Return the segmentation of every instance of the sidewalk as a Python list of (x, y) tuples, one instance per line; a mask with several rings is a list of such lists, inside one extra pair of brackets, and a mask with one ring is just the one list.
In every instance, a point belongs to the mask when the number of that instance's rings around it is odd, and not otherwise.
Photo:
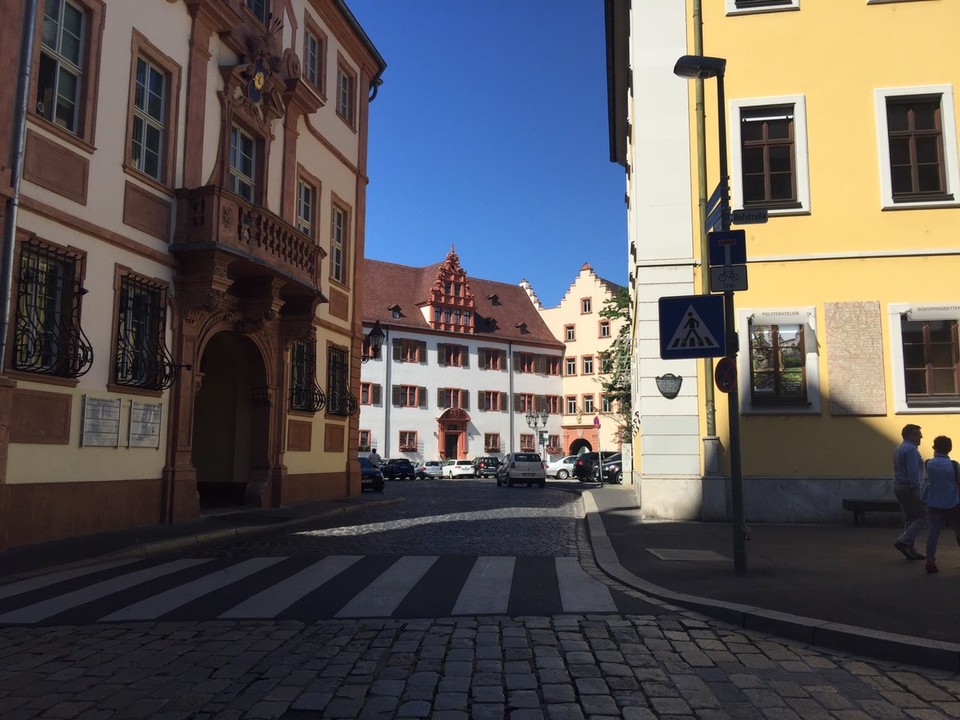
[[(841, 525), (752, 525), (745, 573), (736, 573), (732, 562), (733, 534), (730, 524), (642, 521), (632, 487), (581, 488), (593, 548), (599, 567), (613, 578), (665, 603), (691, 609), (735, 625), (825, 647), (901, 662), (960, 671), (960, 557), (952, 532), (942, 534), (938, 559), (940, 574), (926, 575), (922, 562), (907, 562), (893, 547), (897, 526)], [(12, 549), (0, 555), (0, 583), (62, 567), (121, 557), (145, 557), (196, 544), (309, 522), (319, 517), (352, 512), (374, 504), (400, 502), (404, 500), (370, 494), (279, 509), (246, 509), (208, 516), (183, 524), (150, 526)]]

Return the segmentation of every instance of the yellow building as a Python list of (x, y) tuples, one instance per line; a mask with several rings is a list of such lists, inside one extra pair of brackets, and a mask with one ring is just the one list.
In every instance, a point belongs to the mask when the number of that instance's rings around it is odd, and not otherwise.
[(362, 338), (360, 315), (369, 105), (386, 64), (342, 0), (20, 0), (4, 3), (0, 58), (8, 79), (0, 91), (0, 150), (5, 224), (3, 255), (12, 265), (12, 282), (1, 295), (8, 300), (0, 381), (0, 549), (61, 537), (194, 518), (205, 508), (226, 505), (272, 506), (359, 493), (356, 399)]
[[(660, 359), (658, 298), (708, 293), (709, 199), (719, 181), (718, 79), (722, 79), (732, 209), (767, 212), (767, 222), (732, 226), (745, 232), (747, 289), (735, 292), (740, 440), (747, 520), (841, 520), (844, 497), (892, 497), (890, 456), (905, 423), (920, 424), (928, 440), (941, 433), (960, 440), (960, 290), (960, 165), (957, 126), (960, 57), (953, 49), (960, 4), (938, 0), (827, 3), (811, 0), (607, 1), (612, 158), (627, 168), (632, 291), (637, 349), (634, 405), (641, 417), (634, 468), (644, 511), (651, 516), (717, 519), (729, 517), (730, 443), (725, 395), (714, 388), (714, 361)], [(685, 54), (725, 59), (722, 78), (687, 80), (674, 74), (675, 62)], [(685, 379), (675, 401), (659, 396), (654, 379), (670, 371)]]
[(621, 286), (598, 277), (588, 262), (584, 264), (557, 306), (544, 308), (526, 280), (520, 284), (527, 289), (540, 314), (555, 337), (565, 345), (562, 373), (562, 433), (558, 454), (569, 455), (584, 451), (621, 452), (622, 444), (617, 404), (603, 393), (602, 383), (610, 378), (610, 374), (604, 371), (604, 353), (608, 353), (619, 334), (623, 321), (600, 316), (605, 304), (621, 290)]

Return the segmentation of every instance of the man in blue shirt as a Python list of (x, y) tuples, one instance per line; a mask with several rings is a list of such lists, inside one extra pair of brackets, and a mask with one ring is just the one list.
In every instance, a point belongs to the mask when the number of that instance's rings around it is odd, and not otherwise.
[(923, 488), (923, 461), (919, 452), (919, 445), (922, 438), (921, 426), (907, 423), (902, 430), (903, 441), (893, 450), (894, 488), (895, 496), (900, 503), (905, 529), (893, 545), (909, 560), (923, 559), (927, 556), (917, 552), (915, 546), (916, 537), (928, 526), (927, 504), (922, 500)]

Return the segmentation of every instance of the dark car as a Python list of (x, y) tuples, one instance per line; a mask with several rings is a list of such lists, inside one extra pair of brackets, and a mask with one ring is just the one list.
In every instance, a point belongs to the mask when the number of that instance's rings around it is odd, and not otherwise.
[(381, 471), (385, 480), (413, 480), (416, 476), (416, 469), (412, 462), (406, 458), (397, 458), (386, 461), (388, 462), (380, 467)]
[(604, 460), (602, 467), (604, 482), (611, 484), (620, 484), (622, 480), (622, 458), (619, 453), (614, 457)]
[[(573, 470), (573, 474), (580, 482), (601, 482), (598, 465), (599, 452), (587, 452), (579, 455), (574, 463)], [(621, 453), (603, 452), (602, 464), (605, 465), (610, 462), (621, 458)]]
[(498, 458), (491, 456), (484, 456), (473, 459), (474, 475), (477, 477), (496, 477), (498, 469), (502, 463)]
[(360, 457), (359, 461), (361, 469), (361, 490), (372, 490), (375, 492), (383, 492), (385, 485), (383, 475), (380, 470), (373, 465), (367, 457)]

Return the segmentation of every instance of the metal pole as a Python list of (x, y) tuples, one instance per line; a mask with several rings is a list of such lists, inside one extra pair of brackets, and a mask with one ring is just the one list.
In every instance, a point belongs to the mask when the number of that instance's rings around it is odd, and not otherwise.
[[(744, 507), (740, 433), (739, 390), (735, 387), (727, 394), (728, 400), (731, 473), (731, 487), (733, 518), (734, 564), (736, 573), (744, 573), (747, 567), (746, 548), (746, 528)], [(717, 73), (719, 145), (719, 168), (721, 189), (721, 231), (730, 231), (730, 207), (725, 108), (724, 73)], [(727, 356), (736, 364), (738, 352), (738, 342), (735, 324), (734, 292), (730, 290), (724, 292), (724, 310)]]
[(11, 133), (11, 145), (10, 160), (12, 196), (5, 202), (3, 240), (0, 249), (0, 375), (6, 366), (7, 340), (12, 297), (13, 262), (15, 249), (17, 220), (25, 147), (27, 107), (28, 103), (34, 32), (36, 24), (37, 0), (27, 0), (25, 4), (21, 40), (16, 102)]

